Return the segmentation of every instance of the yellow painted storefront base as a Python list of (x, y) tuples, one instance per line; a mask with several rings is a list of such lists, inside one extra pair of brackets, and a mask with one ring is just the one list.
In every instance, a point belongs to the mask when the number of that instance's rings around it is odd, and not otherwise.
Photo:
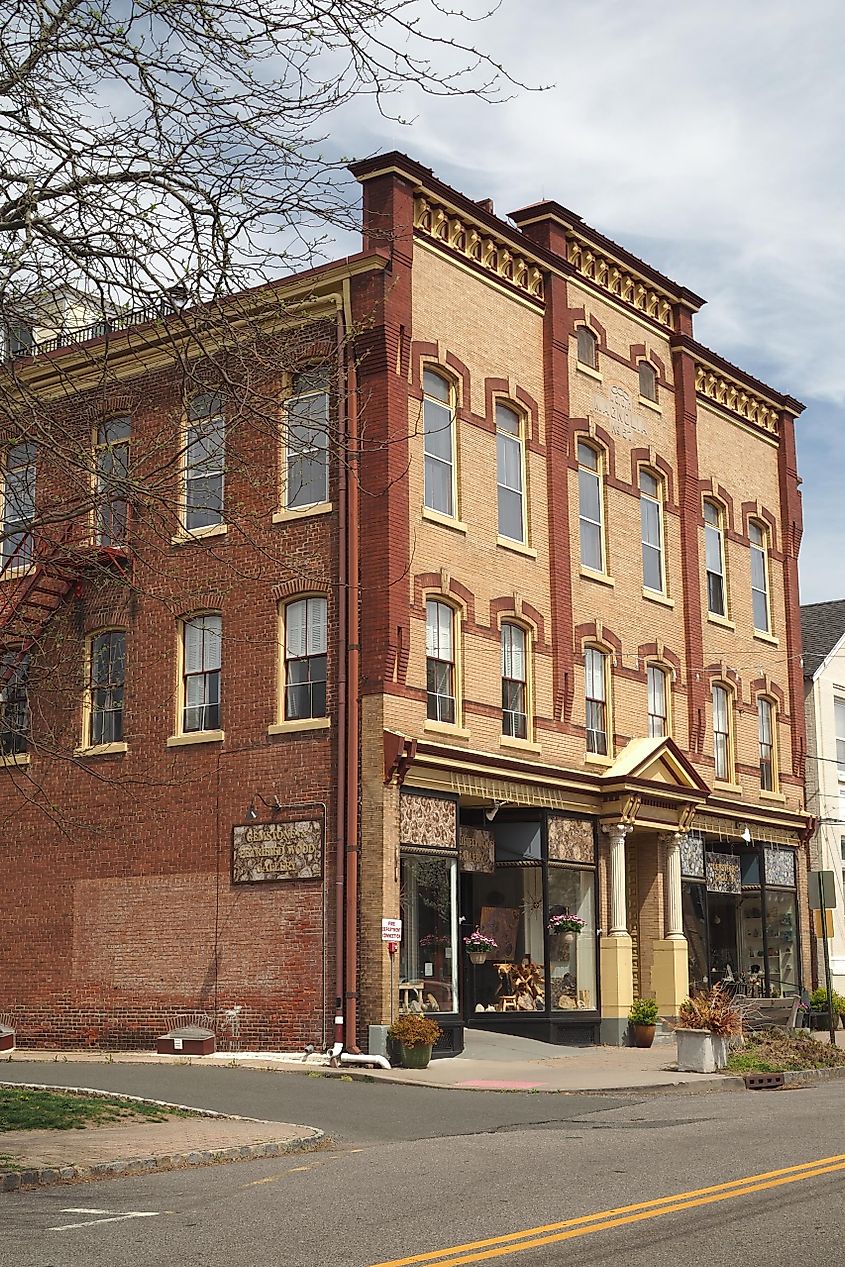
[(631, 937), (626, 935), (602, 936), (600, 944), (601, 999), (601, 1015), (611, 1018), (627, 1018), (633, 999), (633, 947)]
[(688, 997), (689, 991), (688, 946), (685, 938), (655, 940), (652, 944), (653, 949), (652, 990), (656, 998), (660, 1015), (670, 1017), (677, 1016), (681, 1004)]

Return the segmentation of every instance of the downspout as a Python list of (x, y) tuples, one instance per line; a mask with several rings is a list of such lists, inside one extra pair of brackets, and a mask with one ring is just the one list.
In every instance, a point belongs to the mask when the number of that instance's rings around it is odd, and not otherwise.
[(359, 456), (357, 378), (354, 355), (349, 345), (349, 334), (352, 325), (350, 281), (347, 277), (343, 283), (346, 380), (346, 410), (348, 439), (345, 452), (350, 472), (345, 476), (346, 496), (346, 592), (347, 606), (346, 629), (347, 642), (346, 683), (347, 691), (345, 756), (346, 760), (345, 792), (346, 798), (345, 899), (345, 1049), (357, 1055), (358, 948), (359, 791), (358, 787), (360, 696), (360, 621), (359, 606), (360, 584), (359, 531)]
[(345, 782), (348, 711), (347, 702), (347, 509), (348, 491), (346, 425), (347, 410), (346, 403), (345, 333), (344, 308), (339, 304), (336, 322), (338, 426), (338, 546), (337, 735), (336, 790), (335, 959), (335, 1023), (334, 1030), (335, 1048), (343, 1044), (344, 1024), (344, 937), (346, 908), (345, 899), (346, 839), (346, 805)]

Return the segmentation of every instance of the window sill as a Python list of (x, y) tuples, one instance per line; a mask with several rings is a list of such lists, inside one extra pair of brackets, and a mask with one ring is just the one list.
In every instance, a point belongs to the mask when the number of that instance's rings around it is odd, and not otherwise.
[(784, 794), (776, 792), (761, 789), (760, 794), (760, 799), (763, 800), (779, 804), (785, 804), (786, 798)]
[(298, 508), (284, 508), (272, 514), (272, 523), (286, 523), (330, 513), (333, 509), (333, 502), (325, 501)]
[(191, 530), (184, 528), (171, 538), (171, 545), (182, 545), (190, 542), (226, 536), (229, 530), (227, 524), (221, 523)]
[(127, 743), (122, 741), (77, 748), (73, 754), (78, 757), (93, 757), (119, 755), (124, 754), (128, 751), (128, 747)]
[(520, 555), (533, 559), (537, 559), (537, 550), (525, 544), (510, 538), (501, 535), (497, 535), (497, 547), (511, 551)]
[(611, 767), (615, 761), (615, 757), (609, 755), (604, 755), (590, 752), (586, 752), (584, 758), (586, 763), (607, 768)]
[(736, 626), (734, 622), (726, 618), (717, 615), (713, 613), (707, 612), (707, 618), (708, 622), (734, 632), (736, 631)]
[(652, 590), (647, 587), (643, 587), (643, 598), (647, 600), (674, 610), (675, 602), (671, 598), (661, 592)]
[(35, 568), (35, 564), (27, 564), (26, 566), (7, 568), (0, 574), (0, 580), (7, 581), (23, 579), (34, 572)]
[(223, 742), (225, 738), (225, 732), (221, 729), (216, 730), (200, 731), (174, 735), (167, 738), (166, 743), (167, 747), (177, 747), (218, 742)]
[(576, 371), (589, 377), (600, 383), (603, 383), (603, 376), (600, 371), (576, 360), (575, 365)]
[(422, 509), (422, 515), (423, 519), (463, 534), (467, 534), (468, 528), (466, 524), (456, 518), (441, 513), (424, 506)]
[(329, 717), (317, 717), (291, 720), (270, 724), (267, 729), (268, 735), (327, 730), (331, 727), (333, 720)]
[(753, 632), (754, 639), (762, 642), (774, 647), (779, 647), (779, 639), (772, 635), (755, 629)]
[(460, 727), (456, 724), (443, 723), (427, 719), (424, 724), (424, 731), (431, 733), (463, 739), (468, 739), (472, 736), (469, 730)]
[(651, 400), (643, 395), (639, 395), (638, 402), (640, 405), (645, 407), (662, 416), (663, 411), (659, 403)]
[(0, 756), (0, 768), (10, 767), (19, 767), (28, 766), (31, 762), (31, 753), (19, 753)]
[(615, 581), (611, 576), (582, 565), (579, 570), (579, 573), (582, 578), (610, 587), (615, 587)]
[(743, 790), (741, 785), (733, 782), (714, 779), (713, 786), (713, 790), (715, 791), (738, 795), (741, 795)]
[(543, 752), (542, 745), (529, 740), (516, 737), (502, 735), (499, 742), (501, 747), (527, 752), (539, 753)]

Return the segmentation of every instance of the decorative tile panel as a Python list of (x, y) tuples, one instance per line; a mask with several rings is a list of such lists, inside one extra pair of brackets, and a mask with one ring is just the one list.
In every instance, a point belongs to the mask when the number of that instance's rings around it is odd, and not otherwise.
[(715, 853), (707, 852), (705, 858), (706, 888), (711, 892), (730, 894), (742, 894), (740, 860), (738, 856), (724, 853)]
[(548, 851), (550, 860), (593, 864), (595, 859), (593, 820), (589, 819), (576, 819), (550, 814), (548, 822)]
[(766, 846), (764, 850), (765, 878), (767, 884), (795, 888), (795, 854), (793, 850)]
[(457, 850), (457, 807), (454, 800), (437, 797), (431, 797), (402, 791), (400, 795), (400, 844), (452, 850)]
[(681, 866), (682, 876), (695, 879), (703, 879), (705, 875), (704, 854), (704, 845), (701, 836), (686, 834), (681, 836), (680, 844)]
[(459, 852), (460, 868), (461, 872), (490, 873), (495, 872), (495, 837), (492, 830), (461, 825), (459, 839)]

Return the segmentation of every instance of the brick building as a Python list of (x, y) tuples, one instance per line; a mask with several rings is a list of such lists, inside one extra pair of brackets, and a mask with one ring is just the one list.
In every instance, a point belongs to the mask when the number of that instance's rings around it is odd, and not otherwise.
[[(284, 1047), (328, 1040), (336, 997), (343, 998), (349, 1046), (402, 1007), (435, 1012), (445, 1028), (444, 1050), (458, 1050), (466, 1023), (566, 1041), (620, 1041), (633, 994), (653, 994), (669, 1016), (692, 986), (739, 978), (750, 993), (791, 993), (809, 974), (805, 886), (804, 742), (797, 562), (802, 523), (793, 433), (800, 406), (695, 342), (692, 319), (703, 301), (551, 202), (499, 218), (400, 154), (355, 165), (364, 201), (362, 253), (228, 301), (220, 352), (180, 313), (16, 361), (15, 372), (77, 446), (73, 500), (65, 462), (23, 428), (8, 434), (4, 458), (3, 738), (0, 802), (7, 852), (0, 1008), (16, 1015), (21, 1041), (146, 1043), (174, 1010), (240, 1008), (243, 1044)], [(405, 927), (393, 989), (380, 920), (400, 914)], [(496, 946), (471, 964), (460, 939), (477, 926)]]

